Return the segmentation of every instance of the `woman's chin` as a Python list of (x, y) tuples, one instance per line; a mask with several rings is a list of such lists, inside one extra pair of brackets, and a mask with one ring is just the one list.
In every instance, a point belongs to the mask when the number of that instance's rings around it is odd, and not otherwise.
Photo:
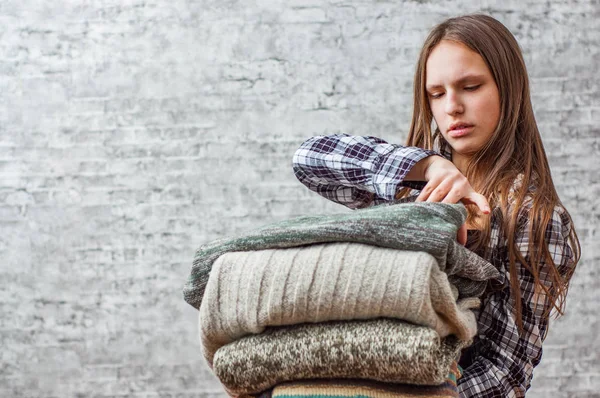
[(465, 142), (460, 142), (456, 143), (453, 143), (453, 145), (451, 144), (452, 149), (455, 154), (458, 154), (464, 157), (468, 157), (472, 156), (477, 153), (481, 146), (473, 145), (469, 145), (469, 143)]

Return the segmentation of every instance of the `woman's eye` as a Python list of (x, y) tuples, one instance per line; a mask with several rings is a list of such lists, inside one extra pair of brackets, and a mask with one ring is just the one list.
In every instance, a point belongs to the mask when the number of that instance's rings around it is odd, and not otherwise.
[(444, 94), (442, 93), (431, 93), (430, 96), (433, 99), (439, 98)]
[(473, 91), (479, 88), (482, 85), (476, 85), (472, 86), (468, 86), (464, 88), (465, 90), (469, 91)]

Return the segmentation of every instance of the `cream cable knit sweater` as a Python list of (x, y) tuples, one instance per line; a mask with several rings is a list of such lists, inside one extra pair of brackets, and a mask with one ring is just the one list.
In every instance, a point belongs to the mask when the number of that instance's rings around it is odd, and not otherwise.
[(265, 327), (342, 320), (371, 319), (381, 317), (396, 318), (432, 328), (441, 338), (453, 334), (462, 340), (470, 340), (476, 334), (476, 318), (471, 310), (479, 306), (479, 299), (474, 297), (457, 300), (457, 292), (448, 281), (448, 276), (441, 271), (435, 258), (423, 252), (397, 250), (356, 243), (330, 243), (297, 248), (226, 253), (215, 261), (200, 310), (200, 331), (205, 357), (211, 366), (217, 349), (246, 335), (263, 333)]

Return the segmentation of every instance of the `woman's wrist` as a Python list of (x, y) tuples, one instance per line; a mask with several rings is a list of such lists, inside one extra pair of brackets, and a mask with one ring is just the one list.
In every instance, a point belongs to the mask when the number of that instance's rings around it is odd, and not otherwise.
[(438, 155), (431, 155), (424, 158), (419, 161), (410, 169), (405, 178), (406, 181), (428, 181), (427, 174), (426, 176), (427, 171), (430, 166), (436, 159), (441, 157)]

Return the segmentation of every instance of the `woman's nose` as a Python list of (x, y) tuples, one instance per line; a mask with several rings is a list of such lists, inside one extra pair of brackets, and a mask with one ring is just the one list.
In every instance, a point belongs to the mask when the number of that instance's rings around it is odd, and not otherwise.
[(454, 93), (449, 92), (446, 96), (445, 110), (447, 114), (451, 115), (458, 114), (462, 113), (464, 111), (464, 107), (461, 100), (459, 96)]

